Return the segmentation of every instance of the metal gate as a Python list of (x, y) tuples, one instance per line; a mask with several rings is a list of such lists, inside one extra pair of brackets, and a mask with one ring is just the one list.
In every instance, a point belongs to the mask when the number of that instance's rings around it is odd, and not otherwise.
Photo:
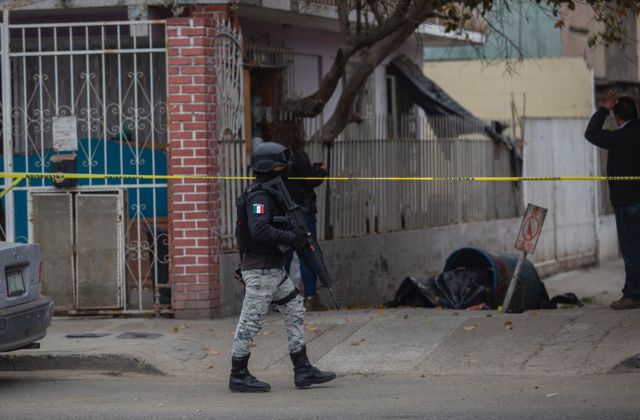
[[(32, 243), (36, 237), (42, 247), (45, 291), (58, 289), (73, 293), (65, 299), (69, 312), (95, 311), (158, 312), (169, 309), (167, 206), (166, 181), (100, 177), (104, 175), (167, 175), (166, 70), (165, 23), (161, 21), (119, 21), (47, 24), (10, 24), (6, 10), (0, 32), (1, 37), (3, 170), (47, 174), (61, 169), (88, 175), (73, 185), (55, 186), (52, 179), (34, 179), (19, 184), (3, 200), (3, 233), (6, 239)], [(58, 278), (59, 270), (49, 272), (47, 258), (56, 256), (57, 248), (71, 250), (65, 278)], [(55, 194), (59, 194), (66, 204), (55, 211)], [(63, 235), (55, 235), (63, 227), (70, 230)], [(101, 293), (118, 294), (105, 300)], [(5, 188), (14, 181), (5, 178)]]
[[(249, 166), (248, 151), (240, 137), (247, 132), (244, 119), (244, 103), (242, 37), (239, 28), (230, 21), (218, 20), (216, 24), (216, 35), (214, 40), (217, 74), (216, 85), (217, 119), (218, 139), (220, 143), (218, 158), (222, 176), (240, 176), (247, 177), (249, 173)], [(223, 203), (235, 203), (236, 199), (248, 184), (247, 180), (230, 183), (226, 182), (222, 184), (223, 196)], [(223, 226), (235, 226), (236, 212), (226, 204), (221, 207), (221, 217), (223, 221)], [(223, 247), (227, 248), (233, 245), (233, 234), (225, 230), (222, 234)]]

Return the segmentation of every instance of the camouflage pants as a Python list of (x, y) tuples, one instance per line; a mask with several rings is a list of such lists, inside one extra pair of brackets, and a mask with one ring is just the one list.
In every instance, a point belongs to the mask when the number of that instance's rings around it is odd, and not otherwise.
[[(293, 283), (283, 269), (268, 269), (264, 270), (252, 270), (242, 271), (242, 277), (245, 283), (245, 294), (242, 310), (234, 337), (233, 346), (233, 355), (237, 357), (245, 356), (250, 353), (250, 345), (256, 335), (261, 329), (271, 303), (284, 298), (290, 294), (294, 289)], [(289, 344), (289, 352), (298, 352), (304, 344), (304, 334), (303, 330), (305, 310), (302, 297), (299, 295), (285, 304), (276, 306), (284, 317), (285, 329)]]

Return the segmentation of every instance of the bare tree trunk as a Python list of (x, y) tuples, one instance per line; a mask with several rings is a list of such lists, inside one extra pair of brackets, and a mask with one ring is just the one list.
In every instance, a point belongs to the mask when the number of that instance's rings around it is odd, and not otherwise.
[(423, 15), (420, 22), (433, 13), (425, 13), (424, 0), (397, 0), (397, 5), (391, 16), (366, 32), (352, 33), (351, 27), (348, 17), (349, 10), (347, 6), (347, 0), (337, 0), (338, 12), (338, 20), (345, 42), (336, 52), (336, 57), (329, 71), (323, 78), (317, 91), (303, 98), (298, 98), (287, 100), (283, 106), (285, 111), (296, 117), (312, 118), (318, 115), (323, 111), (324, 107), (335, 91), (339, 82), (343, 76), (349, 59), (362, 50), (368, 48), (395, 33), (400, 29), (408, 25), (412, 25), (419, 15)]
[(329, 119), (314, 136), (324, 142), (332, 142), (344, 129), (348, 124), (358, 121), (360, 116), (353, 113), (354, 101), (364, 86), (369, 76), (373, 73), (375, 69), (385, 58), (405, 42), (407, 38), (413, 34), (420, 22), (406, 25), (373, 46), (364, 53), (361, 62), (345, 88), (341, 94), (333, 114)]

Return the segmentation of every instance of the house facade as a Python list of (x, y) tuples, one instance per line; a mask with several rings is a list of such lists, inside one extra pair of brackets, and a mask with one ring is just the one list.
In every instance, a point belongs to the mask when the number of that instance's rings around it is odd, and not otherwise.
[[(586, 5), (581, 5), (565, 16), (562, 28), (555, 27), (558, 17), (552, 17), (536, 4), (523, 4), (490, 18), (497, 31), (489, 31), (486, 44), (479, 48), (454, 46), (443, 48), (425, 48), (424, 74), (440, 84), (458, 101), (481, 117), (508, 120), (523, 150), (525, 176), (605, 175), (606, 152), (593, 147), (584, 140), (584, 131), (588, 120), (609, 89), (638, 99), (638, 47), (637, 15), (629, 16), (624, 24), (630, 41), (624, 45), (588, 46), (588, 36), (599, 28), (592, 9)], [(551, 209), (554, 234), (554, 242), (547, 249), (543, 247), (541, 262), (564, 261), (579, 264), (618, 256), (614, 218), (606, 182), (577, 185), (558, 183), (548, 185), (532, 184), (526, 188), (528, 196), (539, 200), (538, 204)], [(576, 205), (570, 209), (561, 204), (569, 198)], [(554, 156), (564, 156), (560, 161)]]
[[(219, 176), (246, 176), (252, 136), (268, 136), (268, 126), (278, 120), (284, 99), (313, 92), (332, 62), (340, 37), (333, 1), (247, 0), (235, 1), (108, 1), (80, 0), (69, 2), (27, 0), (4, 4), (1, 32), (2, 80), (2, 168), (5, 173), (29, 173), (28, 177), (6, 175), (3, 202), (3, 236), (8, 241), (37, 242), (42, 246), (44, 291), (55, 299), (58, 310), (71, 314), (97, 313), (166, 314), (181, 317), (207, 317), (221, 315), (224, 302), (221, 284), (224, 254), (233, 252), (233, 204), (247, 179), (225, 180)], [(439, 24), (426, 22), (416, 34), (374, 71), (358, 102), (366, 137), (389, 137), (389, 115), (396, 115), (399, 124), (402, 93), (388, 64), (401, 55), (418, 65), (423, 61), (420, 45), (449, 42), (464, 36), (447, 34)], [(331, 115), (340, 87), (321, 115), (306, 124), (310, 133)], [(364, 218), (367, 227), (358, 236), (381, 230), (378, 218)], [(54, 172), (77, 173), (77, 178), (56, 179)], [(483, 34), (469, 31), (471, 39), (481, 43)], [(317, 158), (323, 159), (327, 151), (317, 146)], [(400, 230), (407, 223), (402, 215)]]

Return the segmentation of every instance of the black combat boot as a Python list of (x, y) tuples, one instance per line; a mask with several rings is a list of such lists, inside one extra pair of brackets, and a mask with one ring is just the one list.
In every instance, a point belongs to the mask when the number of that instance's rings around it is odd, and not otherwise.
[(271, 388), (269, 384), (259, 381), (252, 375), (250, 373), (247, 367), (250, 354), (240, 358), (232, 357), (232, 367), (229, 382), (229, 389), (233, 392), (268, 392)]
[(294, 353), (289, 353), (294, 366), (294, 383), (297, 388), (306, 388), (314, 384), (320, 384), (328, 382), (336, 378), (336, 374), (333, 372), (324, 372), (311, 365), (308, 359), (306, 351), (306, 346), (302, 346), (301, 350)]

